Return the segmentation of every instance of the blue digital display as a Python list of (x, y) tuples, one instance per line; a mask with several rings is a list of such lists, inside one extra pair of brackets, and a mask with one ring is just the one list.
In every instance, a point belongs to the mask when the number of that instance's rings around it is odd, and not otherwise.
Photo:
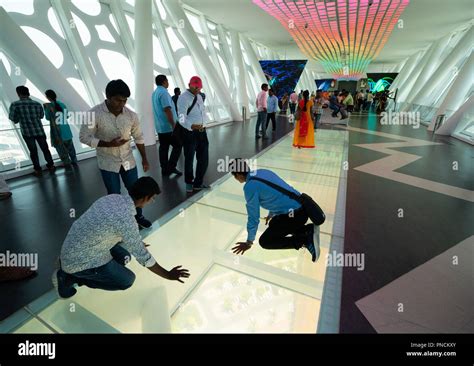
[(294, 91), (306, 64), (308, 60), (263, 60), (259, 61), (268, 83), (279, 99), (286, 93), (290, 94)]

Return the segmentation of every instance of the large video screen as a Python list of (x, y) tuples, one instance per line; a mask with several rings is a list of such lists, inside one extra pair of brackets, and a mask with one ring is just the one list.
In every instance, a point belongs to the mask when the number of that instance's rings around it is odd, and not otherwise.
[(367, 73), (368, 84), (370, 91), (374, 93), (383, 91), (390, 88), (391, 85), (395, 79), (398, 73)]
[(332, 79), (316, 79), (315, 82), (316, 82), (317, 90), (326, 91), (331, 90), (329, 89), (335, 88), (336, 82), (336, 80)]
[(294, 91), (297, 84), (307, 62), (307, 60), (259, 60), (260, 64), (270, 86), (272, 88), (279, 99), (286, 93), (290, 94)]

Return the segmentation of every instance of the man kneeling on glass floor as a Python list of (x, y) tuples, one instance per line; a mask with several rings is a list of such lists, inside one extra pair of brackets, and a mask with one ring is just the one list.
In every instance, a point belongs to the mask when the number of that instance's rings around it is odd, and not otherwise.
[(313, 263), (317, 261), (320, 255), (319, 240), (319, 227), (311, 223), (307, 225), (308, 215), (300, 203), (271, 186), (272, 183), (299, 196), (299, 192), (289, 185), (275, 173), (266, 169), (251, 170), (244, 159), (233, 159), (229, 165), (229, 170), (240, 183), (244, 183), (244, 191), (248, 216), (247, 228), (248, 236), (246, 242), (238, 242), (232, 249), (235, 254), (242, 254), (251, 248), (255, 239), (260, 219), (260, 207), (269, 210), (269, 215), (266, 219), (266, 224), (270, 225), (259, 238), (259, 245), (265, 249), (298, 249), (305, 247), (311, 254)]
[(55, 271), (52, 279), (59, 296), (63, 298), (68, 298), (76, 294), (76, 287), (84, 285), (88, 287), (111, 291), (118, 290), (124, 290), (132, 286), (135, 280), (135, 274), (125, 267), (133, 255), (139, 263), (158, 275), (169, 280), (176, 280), (183, 283), (181, 279), (189, 277), (189, 271), (178, 266), (168, 271), (160, 266), (146, 248), (140, 237), (139, 229), (135, 221), (136, 207), (142, 208), (152, 202), (160, 192), (159, 186), (152, 177), (143, 177), (138, 179), (129, 191), (130, 196), (115, 194), (108, 195), (99, 199), (72, 225), (62, 246), (60, 257), (60, 268)]

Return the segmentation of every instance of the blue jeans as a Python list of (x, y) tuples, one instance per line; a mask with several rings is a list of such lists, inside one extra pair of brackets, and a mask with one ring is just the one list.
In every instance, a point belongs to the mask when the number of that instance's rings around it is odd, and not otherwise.
[(332, 111), (333, 110), (332, 116), (334, 117), (338, 116), (337, 115), (340, 111), (340, 107), (335, 104), (330, 104), (329, 107)]
[(314, 114), (315, 119), (314, 120), (314, 128), (315, 130), (318, 129), (320, 120), (322, 115), (323, 114)]
[(72, 163), (77, 163), (77, 161), (76, 152), (74, 146), (72, 138), (71, 140), (64, 140), (57, 144), (55, 147), (57, 151), (58, 155), (62, 162), (66, 165), (68, 165)]
[[(107, 190), (107, 194), (121, 194), (120, 176), (127, 190), (129, 191), (133, 185), (138, 179), (137, 167), (127, 171), (122, 167), (118, 173), (102, 170), (100, 170), (105, 185)], [(136, 209), (137, 217), (142, 217), (142, 209), (137, 207)]]
[(266, 132), (267, 112), (261, 111), (263, 112), (258, 112), (255, 134), (257, 137), (259, 134), (259, 130), (261, 126), (261, 132), (262, 136), (265, 136)]
[(104, 265), (96, 268), (89, 269), (71, 274), (70, 275), (74, 281), (91, 288), (103, 289), (109, 291), (124, 290), (132, 286), (135, 280), (135, 274), (130, 270), (125, 267), (126, 263), (131, 259), (130, 253), (118, 244), (109, 251), (113, 257), (111, 261)]

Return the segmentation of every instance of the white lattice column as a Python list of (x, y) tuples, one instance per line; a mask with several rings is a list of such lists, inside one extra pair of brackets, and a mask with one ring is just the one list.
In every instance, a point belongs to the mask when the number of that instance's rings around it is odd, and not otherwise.
[(156, 133), (153, 119), (153, 115), (151, 101), (151, 96), (153, 92), (153, 84), (154, 80), (153, 67), (152, 16), (152, 4), (151, 0), (141, 0), (135, 2), (135, 91), (136, 111), (138, 115), (144, 136), (146, 146), (156, 145)]
[[(474, 29), (472, 26), (464, 35), (453, 50), (435, 70), (425, 84), (426, 88), (435, 91), (440, 91), (443, 89), (441, 84), (445, 79), (448, 73), (452, 73), (453, 69), (472, 48), (472, 42), (474, 35)], [(415, 95), (412, 101), (413, 104), (424, 105), (431, 103), (424, 88)]]
[(399, 99), (407, 103), (413, 94), (412, 93), (413, 88), (415, 85), (415, 81), (418, 77), (423, 69), (426, 65), (426, 63), (430, 62), (430, 55), (432, 51), (432, 48), (428, 48), (420, 58), (409, 74), (404, 82), (402, 87), (400, 89), (399, 95)]
[(227, 40), (226, 33), (222, 25), (218, 23), (217, 28), (218, 36), (221, 48), (222, 48), (226, 65), (228, 66), (230, 82), (232, 89), (233, 87), (232, 94), (237, 97), (236, 84), (235, 79), (231, 77), (233, 71), (235, 66), (235, 61), (232, 56)]
[[(242, 44), (244, 48), (248, 58), (251, 66), (254, 69), (256, 77), (261, 79), (256, 81), (262, 83), (263, 83), (267, 81), (264, 73), (259, 62), (257, 55), (254, 50), (247, 37), (243, 36), (242, 35), (241, 40)], [(258, 85), (258, 90), (260, 90), (260, 85)]]
[(414, 89), (418, 89), (417, 84), (416, 86), (416, 81), (419, 77), (423, 71), (430, 63), (435, 63), (432, 59), (432, 54), (436, 47), (436, 43), (433, 43), (426, 51), (420, 59), (415, 68), (414, 68), (405, 82), (402, 90), (400, 90), (400, 98), (406, 102), (406, 106), (408, 106), (412, 99), (415, 94), (413, 94)]
[(80, 74), (90, 96), (90, 99), (94, 105), (103, 102), (103, 98), (101, 90), (98, 87), (95, 78), (95, 73), (92, 67), (91, 61), (87, 55), (76, 25), (73, 19), (70, 7), (70, 2), (59, 0), (52, 0), (51, 3), (52, 7), (56, 13), (72, 55), (77, 65), (79, 74)]
[(220, 97), (224, 104), (228, 107), (231, 117), (235, 121), (241, 121), (242, 117), (240, 112), (232, 99), (227, 86), (210, 61), (208, 56), (192, 27), (186, 15), (179, 2), (175, 0), (164, 0), (163, 4), (173, 20), (175, 24), (183, 24), (183, 27), (178, 27), (178, 30), (186, 41), (190, 52), (193, 56), (193, 59), (198, 63), (201, 70), (204, 71), (206, 77)]
[[(465, 113), (473, 110), (474, 106), (474, 95), (472, 95), (453, 115), (448, 118), (445, 122), (435, 133), (439, 135), (451, 135), (457, 129), (458, 125), (462, 118)], [(460, 127), (465, 129), (465, 125)], [(467, 119), (466, 122), (470, 122)], [(472, 145), (472, 140), (470, 142)]]
[(88, 105), (80, 95), (49, 60), (43, 53), (12, 19), (4, 9), (0, 6), (0, 20), (2, 36), (0, 38), (0, 48), (14, 60), (17, 65), (40, 90), (46, 90), (51, 88), (53, 83), (55, 91), (70, 108), (71, 110), (82, 111), (86, 111), (90, 109)]
[(115, 20), (122, 41), (125, 49), (129, 57), (129, 60), (133, 69), (135, 66), (135, 53), (132, 34), (129, 27), (126, 19), (124, 10), (121, 1), (110, 1), (109, 4), (111, 12)]
[(464, 98), (472, 87), (474, 82), (474, 53), (471, 54), (468, 60), (461, 69), (450, 88), (432, 120), (428, 128), (429, 132), (433, 130), (437, 119), (437, 115), (445, 114), (447, 110), (455, 111), (461, 106), (464, 101)]
[(240, 42), (240, 37), (237, 31), (230, 31), (232, 50), (235, 66), (233, 69), (233, 74), (235, 78), (236, 82), (237, 92), (238, 99), (241, 107), (245, 108), (247, 112), (247, 116), (250, 116), (249, 109), (249, 98), (247, 94), (247, 88), (246, 83), (244, 63), (243, 56), (241, 51)]
[[(395, 90), (393, 89), (398, 88), (400, 91), (404, 89), (404, 85), (406, 81), (416, 66), (423, 52), (424, 51), (421, 51), (411, 56), (404, 66), (403, 69), (401, 69), (399, 74), (392, 85), (390, 89)], [(400, 101), (404, 101), (399, 96), (398, 99)]]
[(449, 35), (442, 38), (435, 43), (432, 48), (431, 52), (429, 52), (429, 60), (424, 65), (419, 75), (414, 82), (413, 87), (408, 98), (407, 99), (407, 103), (411, 103), (414, 96), (424, 87), (426, 82), (431, 76), (433, 72), (442, 60), (440, 58), (443, 52), (448, 45), (451, 35)]

